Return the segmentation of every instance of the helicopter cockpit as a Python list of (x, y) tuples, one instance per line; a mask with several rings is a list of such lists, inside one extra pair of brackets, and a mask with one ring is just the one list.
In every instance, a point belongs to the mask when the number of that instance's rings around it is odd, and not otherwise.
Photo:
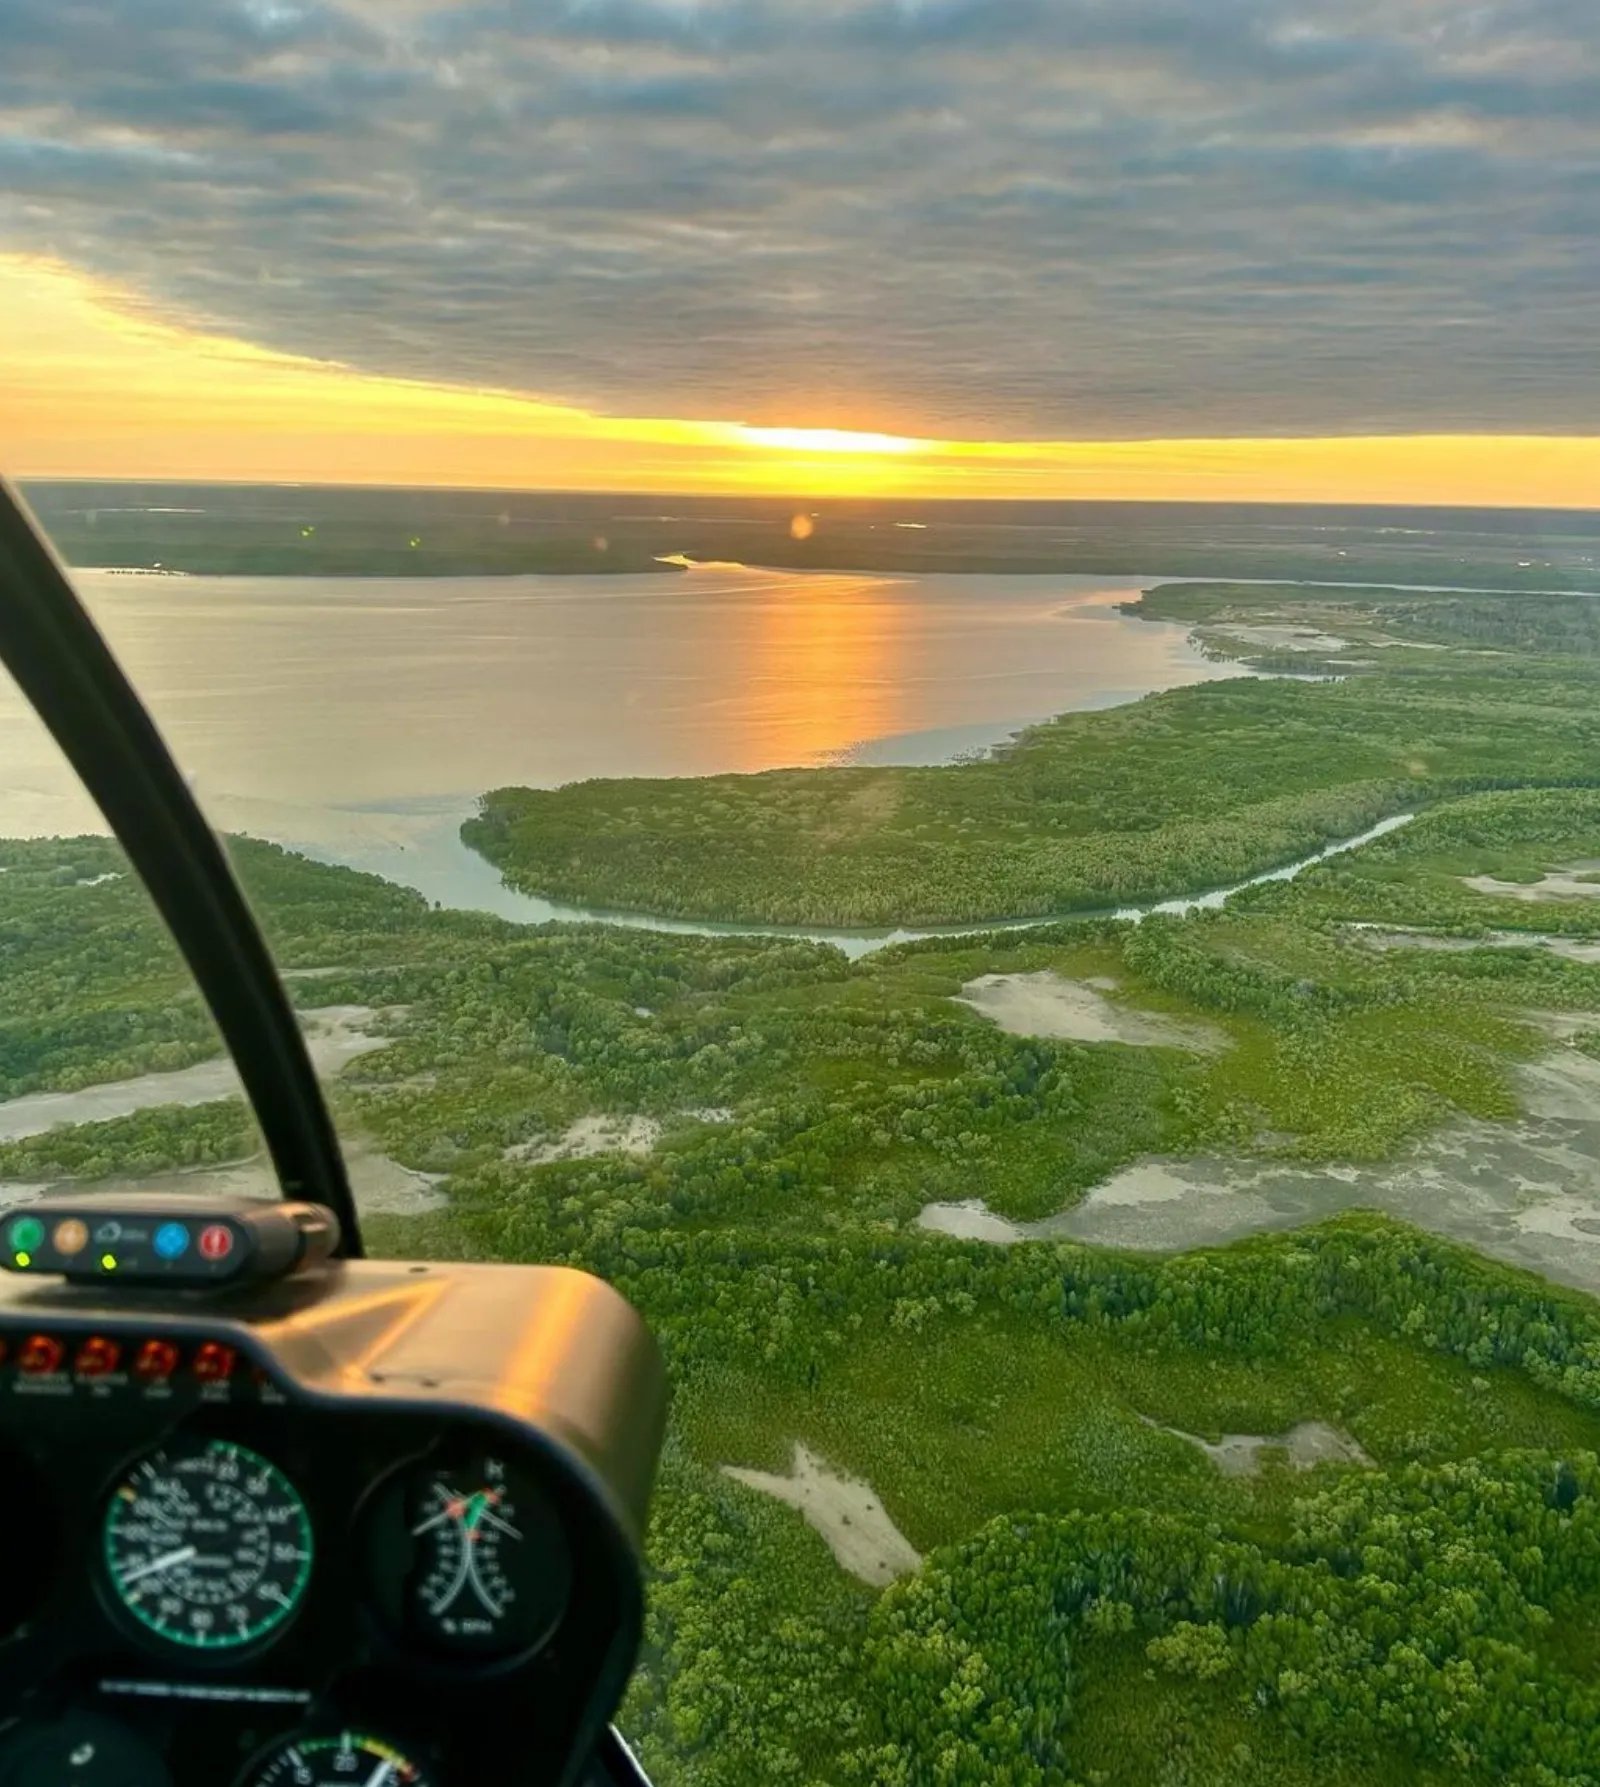
[(73, 1194), (16, 1205), (0, 1216), (0, 1517), (7, 1548), (0, 1584), (0, 1787), (469, 1787), (642, 1780), (610, 1722), (632, 1667), (640, 1631), (642, 1532), (665, 1416), (663, 1364), (638, 1315), (608, 1286), (567, 1268), (367, 1259), (338, 1143), (283, 987), (221, 849), (132, 689), (19, 504), (0, 488), (0, 656), (72, 762), (167, 920), (228, 1045), (270, 1151), (285, 1201)]

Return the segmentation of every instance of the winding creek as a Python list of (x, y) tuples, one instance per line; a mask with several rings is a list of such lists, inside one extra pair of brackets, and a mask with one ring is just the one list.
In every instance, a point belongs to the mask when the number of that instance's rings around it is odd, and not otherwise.
[[(1230, 897), (1248, 887), (1292, 879), (1311, 866), (1367, 844), (1413, 821), (1414, 814), (1389, 816), (1357, 835), (1336, 841), (1306, 857), (1222, 888), (1139, 906), (1106, 908), (1025, 919), (979, 921), (924, 929), (861, 930), (710, 923), (557, 904), (504, 887), (493, 867), (462, 845), (458, 847), (480, 865), (483, 876), (493, 879), (502, 897), (491, 907), (502, 915), (529, 924), (560, 922), (594, 923), (697, 936), (736, 935), (802, 939), (832, 945), (853, 960), (892, 945), (932, 938), (953, 938), (1030, 930), (1071, 920), (1110, 917), (1135, 924), (1154, 914), (1180, 915), (1199, 910), (1220, 908)], [(443, 903), (490, 909), (462, 899)]]
[[(62, 1125), (101, 1121), (164, 1105), (193, 1105), (240, 1094), (240, 1084), (230, 1061), (219, 1058), (184, 1068), (64, 1091), (29, 1094), (0, 1103), (0, 1141), (23, 1140)], [(862, 933), (818, 931), (781, 932), (726, 926), (709, 926), (548, 907), (545, 902), (529, 901), (538, 911), (533, 923), (565, 918), (697, 934), (792, 935), (833, 943), (854, 958), (894, 943), (932, 935), (979, 935), (998, 930), (1034, 928), (1060, 920), (1031, 920), (1020, 924), (965, 927), (943, 932)], [(384, 1046), (380, 1014), (365, 1006), (311, 1008), (300, 1013), (318, 1071), (331, 1075), (362, 1054)], [(1114, 916), (1134, 923), (1154, 912), (1179, 912), (1220, 906), (1243, 887), (1290, 879), (1311, 865), (1380, 837), (1409, 822), (1413, 815), (1397, 815), (1302, 860), (1228, 888), (1139, 908), (1123, 908)]]
[[(1220, 1244), (1252, 1234), (1305, 1226), (1352, 1207), (1376, 1209), (1552, 1279), (1600, 1294), (1600, 1062), (1570, 1046), (1572, 1014), (1560, 1022), (1549, 1018), (1549, 1052), (1517, 1069), (1522, 1118), (1507, 1125), (1461, 1120), (1423, 1140), (1395, 1161), (1371, 1165), (1319, 1164), (1260, 1157), (1155, 1158), (1134, 1162), (1092, 1189), (1073, 1207), (1039, 1221), (1015, 1222), (988, 1208), (980, 1196), (925, 1206), (915, 1220), (922, 1229), (960, 1240), (1000, 1245), (1061, 1240), (1139, 1251), (1175, 1252)], [(199, 1103), (238, 1094), (232, 1065), (220, 1058), (173, 1072), (0, 1101), (0, 1140), (26, 1139), (63, 1124), (99, 1121), (162, 1105)], [(412, 1171), (356, 1141), (349, 1150), (352, 1180), (363, 1208), (406, 1213), (430, 1209), (440, 1198), (434, 1177)], [(383, 1013), (360, 1007), (329, 1007), (301, 1012), (319, 1069), (329, 1075), (383, 1042)], [(1314, 864), (1386, 835), (1411, 821), (1402, 813), (1294, 863), (1229, 887), (1116, 912), (1122, 921), (1220, 906), (1243, 887), (1292, 878)], [(205, 1171), (166, 1175), (141, 1186), (201, 1192), (270, 1192), (270, 1168), (260, 1159)], [(1038, 927), (1043, 921), (926, 933), (750, 932), (744, 934), (803, 935), (836, 944), (854, 957), (920, 935), (967, 935)], [(533, 901), (536, 922), (568, 917), (647, 927), (662, 923), (644, 916), (552, 909)], [(1015, 984), (998, 1004), (982, 979), (968, 987), (968, 1005), (996, 1019), (1018, 999)], [(1130, 1033), (1120, 1039), (1199, 1048), (1200, 1038)], [(0, 1197), (14, 1203), (45, 1189), (44, 1185), (5, 1184)], [(740, 929), (669, 921), (662, 928), (705, 935)], [(1384, 948), (1406, 947), (1403, 936), (1384, 932), (1378, 940)], [(1124, 1027), (1138, 1015), (1118, 1006)]]

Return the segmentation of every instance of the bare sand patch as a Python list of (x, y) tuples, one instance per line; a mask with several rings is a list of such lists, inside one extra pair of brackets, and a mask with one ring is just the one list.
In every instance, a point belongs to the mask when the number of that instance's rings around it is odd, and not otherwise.
[[(58, 1126), (103, 1121), (164, 1105), (192, 1106), (244, 1095), (231, 1059), (222, 1057), (170, 1072), (153, 1073), (64, 1092), (34, 1093), (0, 1103), (0, 1140), (16, 1140), (45, 1133)], [(371, 1007), (351, 1005), (308, 1009), (299, 1014), (313, 1062), (320, 1076), (335, 1076), (353, 1059), (387, 1046), (390, 1039), (373, 1029), (387, 1014)]]
[[(0, 1205), (25, 1202), (45, 1194), (86, 1190), (91, 1183), (95, 1192), (129, 1192), (158, 1196), (192, 1196), (203, 1199), (223, 1196), (278, 1197), (279, 1184), (268, 1157), (260, 1155), (228, 1164), (139, 1176), (120, 1175), (93, 1181), (65, 1178), (44, 1184), (0, 1183)], [(444, 1176), (409, 1169), (355, 1137), (341, 1138), (352, 1192), (360, 1212), (414, 1216), (439, 1207), (447, 1200), (439, 1188)]]
[(877, 1495), (867, 1483), (834, 1473), (801, 1443), (795, 1443), (791, 1475), (781, 1476), (725, 1465), (723, 1473), (743, 1485), (772, 1496), (799, 1510), (809, 1525), (820, 1534), (841, 1566), (864, 1582), (879, 1588), (920, 1567), (921, 1557), (893, 1524)]
[(660, 1137), (662, 1126), (658, 1120), (641, 1116), (613, 1116), (597, 1115), (577, 1119), (560, 1137), (536, 1139), (514, 1145), (504, 1151), (504, 1159), (535, 1165), (567, 1160), (586, 1159), (617, 1152), (641, 1156), (651, 1153)]
[[(1581, 1035), (1600, 1031), (1600, 1012), (1589, 1010), (1573, 1010), (1529, 1009), (1520, 1014), (1547, 1034), (1553, 1041), (1563, 1044), (1570, 1044)], [(1566, 1050), (1560, 1050), (1557, 1055), (1564, 1057)]]
[(1354, 923), (1341, 927), (1367, 948), (1382, 952), (1412, 949), (1453, 953), (1467, 953), (1483, 949), (1540, 949), (1567, 960), (1589, 964), (1600, 963), (1600, 942), (1586, 942), (1545, 933), (1495, 930), (1478, 937), (1463, 937), (1398, 927)]
[(1216, 634), (1238, 642), (1272, 650), (1325, 653), (1344, 650), (1350, 642), (1338, 636), (1303, 627), (1224, 623), (1207, 625), (1196, 630), (1204, 634)]
[(1323, 1463), (1349, 1464), (1363, 1468), (1374, 1468), (1374, 1461), (1352, 1437), (1321, 1421), (1306, 1421), (1277, 1436), (1223, 1434), (1219, 1442), (1209, 1442), (1201, 1437), (1141, 1416), (1146, 1425), (1183, 1440), (1205, 1454), (1225, 1477), (1248, 1477), (1261, 1473), (1264, 1452), (1282, 1451), (1292, 1469), (1303, 1472)]
[(958, 1239), (983, 1241), (1004, 1245), (1028, 1238), (1023, 1227), (991, 1211), (980, 1198), (956, 1202), (927, 1203), (918, 1214), (917, 1226)]
[(1464, 884), (1474, 890), (1491, 896), (1529, 902), (1542, 902), (1581, 899), (1600, 899), (1600, 861), (1590, 859), (1549, 871), (1536, 883), (1504, 882), (1490, 876), (1462, 877)]
[(1032, 1223), (1008, 1221), (977, 1200), (924, 1206), (917, 1225), (955, 1237), (1003, 1245), (1032, 1240), (1066, 1240), (1133, 1251), (1178, 1252), (1219, 1245), (1253, 1234), (1299, 1228), (1353, 1208), (1373, 1209), (1558, 1282), (1600, 1295), (1600, 1063), (1576, 1049), (1562, 1048), (1516, 1070), (1524, 1117), (1509, 1124), (1461, 1118), (1388, 1162), (1315, 1164), (1242, 1157), (1146, 1158), (1114, 1174), (1071, 1209)]
[(1567, 1048), (1526, 1066), (1519, 1071), (1520, 1091), (1524, 1109), (1531, 1117), (1562, 1120), (1580, 1124), (1600, 1122), (1600, 1061), (1576, 1048)]
[(1116, 1042), (1138, 1046), (1173, 1047), (1199, 1052), (1216, 1052), (1229, 1044), (1225, 1032), (1209, 1024), (1168, 1018), (1114, 1002), (1093, 984), (1067, 979), (1048, 970), (1023, 974), (988, 974), (965, 984), (957, 1000), (1014, 1035), (1092, 1042)]

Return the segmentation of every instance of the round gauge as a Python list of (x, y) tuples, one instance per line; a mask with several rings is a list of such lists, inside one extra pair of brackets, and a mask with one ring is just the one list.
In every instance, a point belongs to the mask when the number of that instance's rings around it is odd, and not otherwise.
[(429, 1787), (428, 1776), (393, 1745), (365, 1734), (347, 1730), (331, 1734), (309, 1735), (287, 1740), (250, 1766), (240, 1781), (240, 1787)]
[(571, 1583), (571, 1568), (561, 1524), (531, 1474), (490, 1451), (477, 1449), (454, 1455), (451, 1462), (433, 1461), (403, 1470), (382, 1487), (367, 1520), (365, 1548), (370, 1594), (390, 1623), (423, 1646), (460, 1657), (489, 1660), (525, 1653), (547, 1640), (564, 1611)]
[(171, 1777), (161, 1759), (139, 1737), (111, 1719), (85, 1712), (72, 1712), (54, 1721), (25, 1724), (14, 1731), (0, 1748), (0, 1787), (170, 1787)]
[(311, 1525), (305, 1505), (287, 1477), (268, 1460), (232, 1442), (213, 1439), (177, 1443), (144, 1457), (111, 1495), (103, 1523), (103, 1555), (116, 1603), (144, 1629), (175, 1645), (198, 1650), (226, 1650), (249, 1646), (277, 1632), (301, 1605), (309, 1582), (313, 1551)]

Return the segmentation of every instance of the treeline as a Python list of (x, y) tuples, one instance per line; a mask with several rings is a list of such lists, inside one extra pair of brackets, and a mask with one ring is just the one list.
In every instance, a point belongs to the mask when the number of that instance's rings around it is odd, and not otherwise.
[(715, 813), (667, 840), (642, 826), (608, 837), (603, 824), (590, 831), (579, 796), (553, 826), (544, 793), (504, 789), (484, 798), (479, 816), (463, 825), (463, 839), (495, 863), (509, 882), (527, 891), (662, 914), (755, 923), (851, 927), (912, 926), (1103, 911), (1231, 885), (1358, 833), (1418, 798), (1407, 783), (1375, 783), (1269, 800), (1223, 817), (1142, 825), (1132, 807), (1106, 809), (1107, 827), (1093, 835), (1075, 834), (1065, 817), (1041, 813), (1032, 821), (994, 811), (985, 822), (957, 820), (955, 835), (819, 841), (800, 829), (776, 838), (754, 830), (722, 830)]
[[(1235, 914), (1281, 917), (1311, 930), (1352, 923), (1407, 925), (1465, 938), (1497, 932), (1528, 932), (1534, 940), (1547, 933), (1580, 939), (1600, 937), (1600, 900), (1523, 901), (1467, 886), (1467, 877), (1485, 876), (1507, 882), (1538, 882), (1548, 871), (1600, 856), (1600, 790), (1577, 787), (1476, 792), (1437, 805), (1401, 831), (1381, 837), (1352, 856), (1333, 859), (1306, 872), (1290, 887), (1259, 887), (1237, 897), (1230, 907)], [(1480, 955), (1472, 972), (1492, 975), (1531, 970), (1537, 957), (1502, 963)], [(1417, 955), (1388, 969), (1409, 974), (1457, 972)], [(1576, 978), (1570, 963), (1563, 971), (1569, 980)], [(1545, 972), (1552, 971), (1552, 959), (1543, 957)]]
[(864, 1226), (806, 1237), (759, 1228), (697, 1228), (643, 1197), (632, 1207), (552, 1210), (514, 1169), (494, 1166), (468, 1175), (456, 1186), (458, 1219), (485, 1257), (552, 1260), (598, 1271), (637, 1300), (669, 1347), (679, 1372), (696, 1373), (724, 1360), (763, 1359), (779, 1376), (802, 1383), (863, 1326), (914, 1308), (930, 1323), (985, 1307), (1122, 1337), (1127, 1344), (1174, 1344), (1262, 1357), (1314, 1338), (1326, 1322), (1357, 1315), (1381, 1333), (1484, 1367), (1508, 1367), (1579, 1406), (1600, 1411), (1600, 1304), (1373, 1214), (1350, 1213), (1288, 1237), (1265, 1238), (1220, 1251), (1160, 1257), (1118, 1255), (1063, 1242), (1004, 1249)]
[(594, 781), (554, 790), (500, 789), (486, 796), (462, 836), (523, 890), (599, 906), (745, 922), (871, 926), (972, 922), (1137, 904), (1232, 883), (1303, 856), (1384, 816), (1484, 788), (1596, 785), (1600, 729), (1591, 683), (1564, 660), (1406, 655), (1407, 661), (1334, 683), (1244, 678), (1171, 691), (1117, 709), (1058, 717), (985, 761), (936, 769), (829, 769), (686, 781)]
[(67, 1177), (93, 1179), (125, 1174), (136, 1175), (236, 1161), (252, 1154), (260, 1143), (254, 1120), (242, 1099), (227, 1099), (190, 1107), (160, 1106), (119, 1118), (58, 1128), (35, 1137), (0, 1143), (0, 1179), (28, 1181)]
[(1600, 607), (1591, 594), (1529, 589), (1475, 592), (1371, 587), (1311, 587), (1289, 583), (1254, 585), (1219, 582), (1161, 584), (1122, 608), (1137, 618), (1203, 625), (1313, 625), (1318, 630), (1394, 633), (1405, 638), (1454, 647), (1499, 649), (1524, 656), (1600, 657)]

